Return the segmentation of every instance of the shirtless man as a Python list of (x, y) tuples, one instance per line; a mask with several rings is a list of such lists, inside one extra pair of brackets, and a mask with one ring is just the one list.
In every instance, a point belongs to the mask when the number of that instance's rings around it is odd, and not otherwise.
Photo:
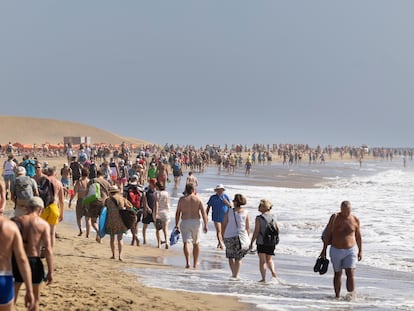
[(190, 183), (187, 184), (185, 189), (186, 195), (180, 198), (178, 202), (175, 218), (175, 228), (178, 229), (179, 223), (184, 245), (183, 249), (186, 261), (186, 268), (190, 268), (190, 257), (189, 242), (192, 241), (193, 245), (193, 267), (197, 269), (200, 249), (199, 246), (199, 236), (201, 224), (199, 219), (202, 218), (203, 222), (203, 232), (207, 233), (208, 229), (207, 224), (208, 221), (206, 212), (203, 203), (199, 197), (194, 194), (194, 185)]
[(49, 179), (53, 186), (54, 192), (54, 202), (43, 209), (43, 210), (40, 216), (49, 223), (50, 227), (51, 243), (52, 247), (54, 246), (55, 242), (56, 231), (56, 227), (59, 222), (63, 220), (64, 212), (64, 193), (63, 186), (60, 180), (56, 179), (56, 167), (49, 167), (47, 170), (47, 175)]
[[(29, 261), (35, 301), (35, 306), (34, 310), (38, 311), (40, 307), (40, 293), (41, 285), (44, 280), (44, 271), (43, 264), (40, 257), (40, 249), (42, 245), (45, 249), (45, 254), (48, 270), (46, 277), (47, 284), (51, 283), (53, 279), (52, 246), (51, 245), (50, 228), (48, 223), (39, 217), (40, 212), (44, 205), (43, 200), (39, 197), (34, 197), (28, 201), (28, 214), (15, 218), (15, 222), (21, 226), (21, 232), (23, 239), (24, 248)], [(23, 280), (15, 261), (13, 261), (13, 275), (15, 279), (15, 304), (17, 300), (19, 291), (22, 284)]]
[(326, 258), (326, 251), (330, 239), (332, 236), (332, 244), (330, 248), (330, 256), (334, 271), (334, 277), (333, 281), (336, 298), (340, 298), (341, 283), (342, 269), (345, 269), (346, 276), (347, 299), (351, 299), (354, 297), (355, 283), (355, 272), (356, 262), (362, 260), (362, 241), (360, 229), (360, 223), (358, 218), (351, 214), (351, 204), (348, 200), (341, 203), (341, 212), (332, 215), (329, 221), (324, 239), (324, 246), (319, 257)]
[(3, 214), (6, 202), (5, 194), (5, 190), (2, 184), (0, 184), (0, 256), (0, 311), (9, 311), (14, 310), (14, 295), (12, 267), (12, 252), (16, 259), (17, 265), (24, 281), (26, 290), (25, 299), (25, 305), (29, 310), (33, 310), (35, 303), (35, 299), (33, 293), (33, 288), (31, 282), (31, 276), (29, 262), (24, 250), (22, 238), (17, 225), (3, 216)]

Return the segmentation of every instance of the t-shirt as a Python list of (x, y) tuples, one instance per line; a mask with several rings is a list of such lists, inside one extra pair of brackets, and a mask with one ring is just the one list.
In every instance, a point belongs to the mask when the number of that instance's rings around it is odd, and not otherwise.
[(207, 206), (211, 206), (212, 208), (212, 220), (216, 222), (223, 222), (224, 220), (224, 215), (227, 213), (228, 209), (227, 205), (223, 202), (223, 198), (224, 198), (229, 202), (231, 201), (227, 195), (222, 193), (222, 197), (220, 197), (216, 194), (215, 194), (210, 197), (208, 203), (207, 201)]

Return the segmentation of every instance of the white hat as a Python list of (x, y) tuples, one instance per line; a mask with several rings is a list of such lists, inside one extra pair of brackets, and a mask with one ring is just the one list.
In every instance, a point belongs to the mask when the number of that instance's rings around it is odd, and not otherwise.
[(218, 184), (214, 189), (214, 190), (223, 189), (224, 192), (225, 190), (224, 185), (222, 184)]
[(18, 166), (16, 170), (16, 174), (19, 175), (26, 175), (26, 169), (24, 167), (20, 166)]

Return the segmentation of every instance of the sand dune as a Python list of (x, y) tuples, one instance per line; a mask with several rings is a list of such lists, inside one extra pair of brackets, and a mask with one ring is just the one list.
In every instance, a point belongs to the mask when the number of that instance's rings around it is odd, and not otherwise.
[(95, 127), (79, 123), (60, 120), (41, 118), (6, 116), (0, 116), (0, 144), (5, 144), (9, 142), (15, 143), (16, 142), (24, 144), (38, 144), (49, 143), (54, 144), (63, 143), (63, 136), (90, 136), (92, 143), (99, 143), (118, 144), (122, 142), (137, 144), (148, 144), (149, 142), (136, 138), (124, 137), (118, 135)]

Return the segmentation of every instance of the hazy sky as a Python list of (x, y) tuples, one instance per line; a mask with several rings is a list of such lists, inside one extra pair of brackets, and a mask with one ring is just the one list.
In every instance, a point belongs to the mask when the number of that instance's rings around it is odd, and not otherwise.
[(414, 90), (414, 1), (383, 1), (379, 0), (333, 1), (296, 0), (276, 1), (195, 1), (101, 1), (0, 1), (0, 114), (53, 118), (86, 123), (122, 135), (140, 138), (157, 143), (192, 144), (199, 146), (207, 144), (300, 143), (331, 145), (413, 146)]

